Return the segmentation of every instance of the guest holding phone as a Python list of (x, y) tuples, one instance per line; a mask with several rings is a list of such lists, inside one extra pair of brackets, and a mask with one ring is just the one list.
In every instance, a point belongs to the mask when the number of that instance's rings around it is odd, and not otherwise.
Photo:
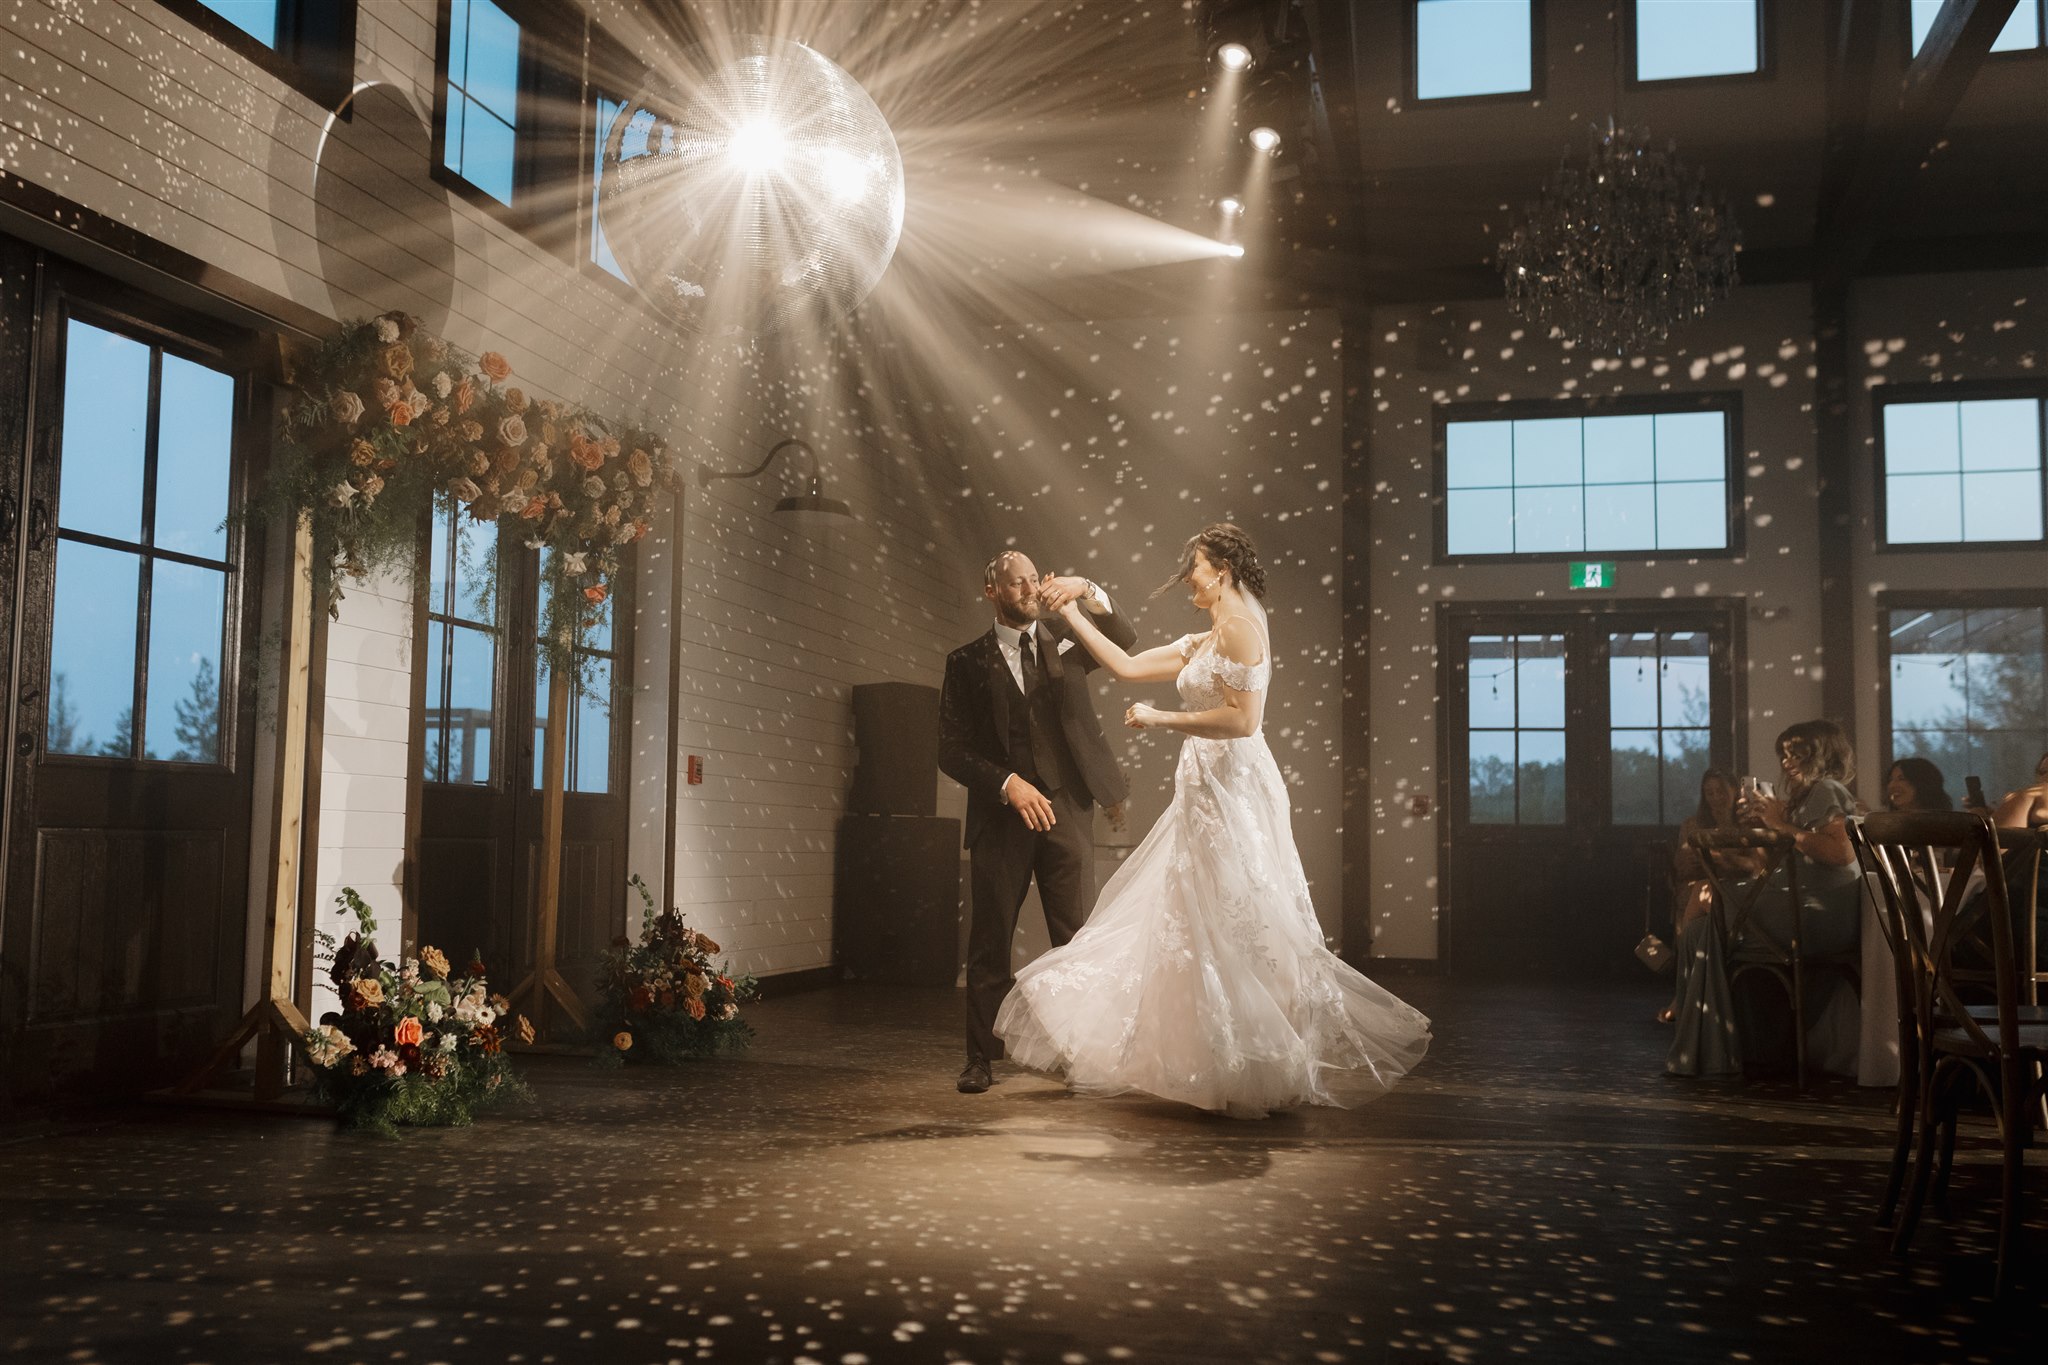
[[(1814, 720), (1793, 725), (1779, 735), (1776, 746), (1787, 792), (1782, 797), (1759, 790), (1739, 803), (1741, 818), (1790, 837), (1799, 864), (1801, 951), (1814, 957), (1844, 954), (1857, 944), (1860, 882), (1845, 821), (1858, 807), (1847, 785), (1854, 777), (1854, 755), (1845, 732), (1832, 721)], [(1727, 975), (1731, 960), (1739, 964), (1747, 953), (1767, 954), (1761, 942), (1723, 944), (1711, 915), (1694, 919), (1681, 936), (1677, 956), (1676, 1034), (1666, 1060), (1667, 1073), (1690, 1076), (1739, 1073), (1744, 1056)], [(1782, 944), (1792, 936), (1794, 912), (1787, 873), (1782, 869), (1773, 874), (1752, 910), (1753, 922)], [(1724, 884), (1737, 905), (1747, 899), (1749, 879)], [(1842, 1048), (1814, 1049), (1825, 1061), (1834, 1050), (1854, 1057), (1853, 1024)], [(1811, 1012), (1816, 1021), (1833, 1017), (1826, 1007)]]

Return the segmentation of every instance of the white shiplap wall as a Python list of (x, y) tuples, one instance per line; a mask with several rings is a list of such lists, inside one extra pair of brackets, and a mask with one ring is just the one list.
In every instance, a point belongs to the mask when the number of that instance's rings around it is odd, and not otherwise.
[[(977, 630), (979, 536), (971, 553), (926, 483), (916, 439), (856, 411), (830, 380), (831, 357), (693, 356), (620, 293), (430, 179), (424, 141), (433, 98), (434, 0), (364, 0), (359, 13), (356, 118), (331, 130), (326, 112), (150, 0), (8, 0), (0, 6), (0, 166), (252, 284), (332, 318), (402, 307), (423, 316), (461, 348), (504, 350), (526, 390), (649, 422), (713, 466), (748, 466), (780, 434), (806, 435), (829, 457), (828, 490), (856, 507), (858, 524), (818, 540), (772, 521), (775, 478), (690, 491), (685, 545), (691, 590), (683, 602), (682, 751), (706, 757), (706, 783), (684, 790), (678, 839), (680, 900), (742, 968), (766, 975), (829, 963), (832, 831), (851, 777), (850, 687), (884, 678), (937, 683), (945, 650)], [(395, 925), (401, 887), (412, 607), (403, 583), (353, 585), (330, 634), (318, 864), (323, 919), (339, 885), (354, 885)], [(633, 783), (635, 861), (657, 852), (666, 702), (666, 586), (651, 590), (643, 619)]]

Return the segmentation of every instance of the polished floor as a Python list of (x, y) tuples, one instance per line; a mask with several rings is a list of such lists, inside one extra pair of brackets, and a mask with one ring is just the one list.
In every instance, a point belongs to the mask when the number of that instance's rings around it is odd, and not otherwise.
[(1433, 1056), (1398, 1092), (1369, 1106), (1238, 1123), (1139, 1100), (1087, 1101), (1011, 1071), (984, 1097), (955, 1094), (957, 997), (849, 987), (762, 1004), (751, 1054), (678, 1072), (599, 1070), (572, 1058), (528, 1060), (535, 1102), (472, 1128), (379, 1139), (337, 1134), (325, 1121), (138, 1107), (16, 1128), (0, 1148), (0, 1358), (12, 1362), (331, 1361), (1160, 1362), (2039, 1360), (2048, 1326), (2048, 1168), (2034, 1164), (2033, 1263), (2004, 1306), (1986, 1300), (1996, 1178), (1979, 1141), (1967, 1141), (1948, 1218), (1930, 1218), (1909, 1261), (1890, 1259), (1871, 1220), (1888, 1153), (1885, 1097), (1838, 1085), (1818, 1092), (1665, 1080), (1653, 988), (1477, 986), (1399, 977), (1388, 982), (1436, 1018)]

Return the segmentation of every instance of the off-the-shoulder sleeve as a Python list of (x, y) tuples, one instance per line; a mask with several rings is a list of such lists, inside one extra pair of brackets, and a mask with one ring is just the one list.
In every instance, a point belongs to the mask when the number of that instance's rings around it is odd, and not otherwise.
[(1215, 657), (1214, 667), (1216, 675), (1223, 683), (1234, 691), (1251, 692), (1263, 689), (1266, 684), (1266, 670), (1264, 661), (1250, 664), (1241, 663), (1219, 655)]
[(1175, 642), (1175, 646), (1184, 660), (1191, 658), (1198, 642), (1198, 637), (1193, 634), (1185, 634)]

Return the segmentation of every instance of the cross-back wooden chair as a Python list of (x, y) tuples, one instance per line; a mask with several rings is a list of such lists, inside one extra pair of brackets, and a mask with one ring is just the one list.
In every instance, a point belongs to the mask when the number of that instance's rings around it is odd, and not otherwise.
[[(1779, 984), (1789, 998), (1793, 1022), (1796, 1084), (1802, 1092), (1807, 1086), (1805, 985), (1808, 968), (1823, 966), (1841, 970), (1854, 978), (1858, 967), (1849, 955), (1816, 956), (1804, 951), (1804, 912), (1796, 847), (1792, 836), (1763, 830), (1701, 830), (1692, 837), (1712, 890), (1714, 929), (1722, 945), (1731, 989), (1743, 975), (1760, 972)], [(1782, 868), (1792, 908), (1790, 934), (1773, 933), (1755, 914), (1765, 894), (1775, 894), (1774, 877)], [(1735, 850), (1762, 852), (1763, 868), (1735, 897), (1736, 881), (1728, 876), (1725, 860)]]
[[(2003, 1158), (1996, 1291), (2001, 1294), (2011, 1275), (2023, 1222), (2022, 1189), (2023, 1157), (2032, 1135), (2031, 1108), (2040, 1092), (2041, 1062), (2048, 1057), (2048, 1025), (2023, 1003), (2015, 929), (1997, 834), (1986, 817), (1964, 812), (1869, 815), (1850, 821), (1851, 837), (1876, 889), (1899, 971), (1900, 996), (1911, 1016), (1901, 1027), (1901, 1099), (1912, 1096), (1917, 1107), (1918, 1150), (1892, 1240), (1895, 1253), (1907, 1250), (1924, 1207), (1939, 1145), (1942, 1160), (1936, 1199), (1945, 1197), (1960, 1109), (1973, 1092), (1990, 1101)], [(1895, 1198), (1903, 1157), (1897, 1148), (1886, 1203)], [(1968, 999), (1989, 991), (1991, 1001)], [(1912, 1135), (1902, 1121), (1902, 1142)]]

